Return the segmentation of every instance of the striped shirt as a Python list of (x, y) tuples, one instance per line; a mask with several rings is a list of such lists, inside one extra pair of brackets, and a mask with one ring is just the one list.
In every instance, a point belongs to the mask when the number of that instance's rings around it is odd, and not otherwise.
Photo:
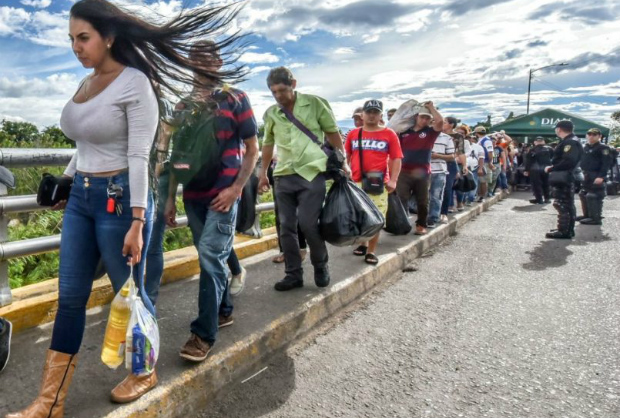
[(412, 128), (400, 134), (399, 136), (404, 157), (402, 165), (403, 169), (408, 171), (421, 169), (430, 175), (431, 171), (430, 164), (432, 150), (435, 142), (440, 133), (434, 130), (433, 127), (427, 127), (415, 132)]
[(214, 185), (206, 190), (198, 184), (191, 182), (184, 186), (183, 200), (199, 200), (208, 203), (222, 191), (233, 184), (240, 170), (242, 161), (242, 142), (256, 136), (258, 128), (247, 94), (240, 90), (228, 87), (213, 92), (211, 97), (217, 104), (215, 123), (215, 133), (222, 146), (221, 168)]

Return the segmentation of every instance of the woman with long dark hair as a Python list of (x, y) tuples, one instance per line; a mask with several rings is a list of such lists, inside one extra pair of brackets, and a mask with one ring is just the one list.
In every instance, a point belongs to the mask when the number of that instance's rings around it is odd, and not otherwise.
[[(149, 241), (153, 210), (148, 171), (149, 155), (158, 126), (158, 94), (153, 86), (174, 92), (179, 85), (196, 83), (195, 73), (212, 82), (236, 81), (244, 75), (244, 69), (234, 66), (233, 53), (225, 53), (239, 41), (238, 35), (226, 36), (218, 43), (201, 43), (196, 46), (194, 41), (206, 37), (219, 38), (238, 11), (235, 5), (220, 7), (204, 7), (183, 12), (164, 25), (156, 25), (123, 10), (105, 0), (80, 0), (71, 7), (69, 30), (73, 51), (84, 67), (94, 70), (83, 82), (62, 111), (61, 124), (62, 131), (77, 144), (77, 152), (64, 173), (74, 179), (69, 201), (59, 204), (57, 209), (65, 207), (60, 254), (59, 285), (59, 304), (50, 348), (47, 353), (40, 394), (30, 406), (19, 413), (9, 414), (7, 418), (61, 418), (64, 412), (64, 403), (76, 364), (85, 326), (85, 314), (98, 260), (103, 260), (115, 292), (119, 291), (130, 275), (130, 264), (135, 266), (134, 277), (140, 282), (143, 277), (146, 245)], [(158, 381), (154, 372), (144, 378), (131, 375), (112, 391), (112, 399), (117, 402), (128, 402), (138, 398), (155, 386)], [(217, 72), (189, 58), (190, 48), (206, 54), (219, 50), (224, 67)], [(147, 295), (142, 295), (146, 305), (150, 306)]]

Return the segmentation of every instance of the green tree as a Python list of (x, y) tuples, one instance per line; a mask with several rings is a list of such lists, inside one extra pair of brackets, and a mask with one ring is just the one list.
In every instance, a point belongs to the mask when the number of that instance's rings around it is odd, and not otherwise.
[(71, 147), (75, 147), (75, 143), (67, 138), (59, 127), (55, 126), (51, 126), (46, 128), (41, 132), (40, 139), (40, 144), (47, 144), (52, 147), (57, 148), (55, 147), (64, 148)]
[(2, 131), (6, 133), (9, 138), (19, 143), (26, 142), (32, 142), (36, 141), (39, 137), (39, 131), (37, 127), (33, 124), (28, 122), (21, 122), (2, 120)]
[(617, 112), (612, 113), (611, 118), (612, 119), (610, 133), (609, 144), (615, 147), (620, 147), (620, 111), (615, 111)]

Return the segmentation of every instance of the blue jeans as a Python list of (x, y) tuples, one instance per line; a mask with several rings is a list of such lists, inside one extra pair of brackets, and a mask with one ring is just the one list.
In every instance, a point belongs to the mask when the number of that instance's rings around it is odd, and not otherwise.
[(164, 266), (163, 249), (164, 236), (166, 228), (166, 222), (164, 216), (165, 205), (168, 196), (169, 178), (169, 171), (164, 171), (159, 175), (158, 196), (153, 225), (152, 232), (147, 254), (146, 267), (147, 286), (145, 286), (146, 293), (151, 301), (155, 304), (157, 300)]
[(446, 184), (446, 177), (447, 177), (445, 173), (431, 173), (430, 198), (428, 220), (430, 222), (438, 222), (440, 215), (441, 207), (443, 200), (444, 191)]
[(453, 186), (456, 179), (457, 174), (460, 170), (456, 162), (452, 161), (448, 162), (447, 161), (448, 173), (446, 180), (446, 182), (441, 210), (441, 214), (447, 215), (450, 207), (454, 206), (454, 197)]
[[(76, 175), (64, 216), (61, 237), (59, 279), (59, 295), (58, 310), (53, 331), (51, 345), (52, 350), (72, 355), (77, 353), (81, 344), (85, 326), (86, 306), (90, 296), (98, 262), (102, 260), (115, 292), (119, 291), (130, 276), (130, 269), (127, 264), (127, 258), (122, 255), (125, 236), (131, 227), (132, 219), (128, 173), (124, 173), (108, 178), (85, 177), (79, 174)], [(142, 250), (142, 260), (134, 269), (134, 278), (137, 283), (143, 280), (146, 254), (152, 227), (152, 197), (150, 194), (146, 216), (147, 222), (143, 230), (143, 239), (145, 244)], [(123, 196), (120, 200), (123, 208), (121, 216), (106, 211), (107, 197), (107, 187), (109, 180), (123, 188)]]
[[(164, 216), (165, 205), (168, 197), (169, 179), (169, 171), (165, 171), (160, 174), (158, 188), (158, 197), (151, 237), (148, 249), (146, 265), (146, 274), (147, 280), (145, 290), (151, 301), (155, 304), (157, 300), (164, 267), (164, 249), (163, 247), (166, 228), (166, 224)], [(228, 265), (232, 274), (237, 275), (241, 273), (241, 267), (236, 254), (233, 249), (228, 260)]]
[(191, 324), (191, 332), (211, 344), (215, 342), (218, 330), (218, 315), (228, 316), (232, 314), (233, 308), (230, 298), (227, 276), (227, 261), (230, 255), (233, 244), (237, 211), (236, 202), (227, 213), (217, 212), (209, 209), (209, 203), (187, 200), (184, 202), (190, 228), (193, 236), (194, 244), (198, 251), (200, 270), (198, 305), (198, 316)]
[(477, 192), (479, 185), (479, 177), (477, 168), (469, 171), (471, 172), (476, 185), (476, 188), (468, 193), (466, 197), (467, 202), (471, 203), (475, 201), (476, 200)]

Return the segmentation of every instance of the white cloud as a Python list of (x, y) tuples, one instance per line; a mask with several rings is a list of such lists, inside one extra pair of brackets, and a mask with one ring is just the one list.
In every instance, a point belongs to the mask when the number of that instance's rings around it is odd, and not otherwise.
[(50, 6), (52, 2), (51, 0), (21, 0), (20, 3), (26, 6), (28, 6), (36, 8), (46, 8)]
[(240, 56), (239, 61), (245, 63), (251, 64), (264, 63), (277, 63), (280, 59), (275, 55), (271, 53), (266, 53), (246, 52)]
[(23, 9), (19, 8), (8, 7), (2, 6), (0, 9), (0, 36), (12, 35), (18, 32), (23, 25), (29, 20), (29, 13)]
[(347, 55), (355, 53), (355, 51), (353, 48), (347, 47), (342, 47), (335, 49), (333, 52), (333, 54), (342, 55)]

